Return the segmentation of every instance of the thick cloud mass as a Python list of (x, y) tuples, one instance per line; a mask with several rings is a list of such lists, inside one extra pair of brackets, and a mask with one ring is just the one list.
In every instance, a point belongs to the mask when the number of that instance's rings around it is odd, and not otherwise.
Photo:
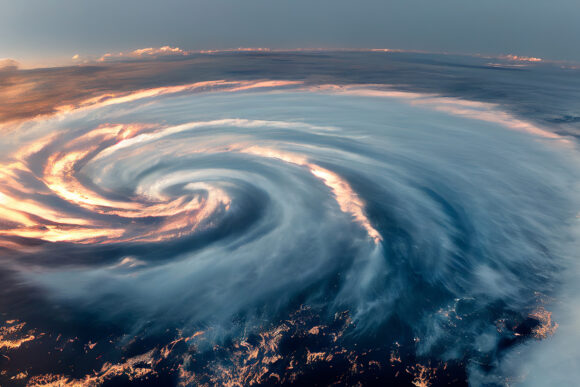
[[(247, 336), (271, 337), (267, 331), (307, 306), (319, 323), (304, 322), (303, 332), (318, 332), (318, 323), (329, 327), (346, 313), (346, 329), (329, 328), (346, 351), (357, 351), (354, 342), (367, 349), (385, 348), (385, 372), (399, 363), (393, 348), (399, 348), (404, 362), (418, 362), (406, 371), (418, 380), (468, 378), (473, 384), (520, 380), (520, 365), (506, 362), (522, 344), (549, 336), (557, 328), (548, 311), (575, 250), (578, 176), (578, 158), (573, 141), (517, 119), (489, 104), (423, 94), (393, 91), (383, 86), (337, 85), (308, 86), (290, 81), (222, 81), (178, 87), (161, 88), (103, 100), (56, 116), (32, 120), (4, 136), (0, 190), (4, 217), (1, 224), (2, 265), (22, 293), (40, 289), (42, 296), (29, 296), (43, 305), (57, 305), (65, 315), (54, 332), (84, 318), (126, 347), (139, 337), (162, 335), (174, 327), (182, 337), (197, 337), (202, 330), (205, 342), (196, 344), (195, 353), (205, 355), (217, 346), (248, 345)], [(201, 371), (176, 354), (183, 369), (176, 378), (185, 383), (225, 383), (228, 366), (222, 351)], [(322, 348), (314, 358), (308, 349), (307, 366), (341, 356), (335, 347), (305, 343)], [(242, 381), (246, 384), (273, 382), (263, 374)], [(296, 353), (276, 341), (275, 349), (288, 358)], [(98, 344), (112, 362), (118, 358), (106, 344)], [(331, 375), (356, 371), (339, 363)], [(262, 361), (271, 371), (282, 360)], [(289, 376), (278, 372), (278, 382), (291, 383)], [(288, 322), (280, 332), (293, 332), (295, 326)], [(205, 372), (224, 379), (199, 379)], [(158, 347), (144, 342), (141, 353)], [(106, 331), (113, 325), (124, 334)]]

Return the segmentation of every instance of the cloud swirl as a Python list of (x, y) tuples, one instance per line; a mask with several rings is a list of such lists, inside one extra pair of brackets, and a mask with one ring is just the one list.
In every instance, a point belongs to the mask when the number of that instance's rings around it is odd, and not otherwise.
[[(58, 109), (57, 114), (24, 122), (17, 131), (4, 132), (0, 172), (0, 243), (2, 262), (26, 285), (45, 290), (47, 299), (98, 312), (100, 321), (119, 321), (133, 333), (179, 325), (183, 338), (204, 329), (208, 344), (197, 347), (200, 353), (256, 331), (264, 341), (256, 350), (275, 363), (283, 333), (296, 331), (295, 322), (265, 330), (306, 304), (324, 321), (341, 321), (346, 327), (333, 331), (337, 341), (345, 336), (362, 342), (378, 336), (389, 352), (403, 336), (413, 358), (439, 362), (466, 362), (472, 382), (484, 378), (481, 364), (492, 367), (502, 361), (503, 349), (527, 340), (546, 338), (557, 328), (543, 302), (553, 291), (554, 278), (571, 253), (574, 230), (568, 226), (577, 215), (578, 157), (570, 139), (518, 119), (493, 105), (430, 94), (395, 91), (383, 85), (310, 84), (285, 80), (217, 80), (97, 96)], [(327, 349), (308, 353), (307, 364), (331, 360), (339, 355)], [(417, 383), (435, 377), (427, 366), (418, 363), (411, 372)], [(244, 363), (245, 382), (265, 383), (264, 374)], [(182, 380), (200, 383), (199, 372), (182, 371)], [(305, 323), (312, 335), (332, 328)], [(252, 359), (253, 348), (248, 343), (240, 356)], [(132, 362), (154, 364), (149, 354)], [(163, 349), (172, 353), (176, 343)], [(394, 351), (390, 363), (397, 364)]]

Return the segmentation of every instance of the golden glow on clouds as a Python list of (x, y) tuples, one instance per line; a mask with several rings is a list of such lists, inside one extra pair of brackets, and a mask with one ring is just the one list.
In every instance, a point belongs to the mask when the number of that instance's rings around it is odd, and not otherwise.
[[(176, 238), (195, 231), (207, 219), (222, 209), (228, 210), (232, 202), (226, 192), (208, 184), (192, 183), (187, 186), (192, 195), (174, 198), (163, 196), (163, 187), (170, 185), (172, 177), (168, 176), (150, 186), (137, 188), (138, 198), (126, 201), (109, 199), (87, 187), (77, 177), (78, 169), (87, 162), (101, 160), (134, 145), (142, 146), (174, 134), (203, 127), (222, 126), (251, 128), (266, 127), (295, 130), (331, 131), (337, 128), (294, 122), (251, 120), (235, 118), (201, 122), (192, 122), (170, 127), (161, 127), (149, 124), (102, 125), (76, 138), (68, 139), (47, 157), (41, 176), (36, 176), (28, 164), (28, 159), (56, 141), (63, 141), (57, 132), (23, 146), (15, 151), (7, 161), (0, 165), (0, 215), (5, 223), (0, 228), (0, 235), (40, 239), (50, 242), (105, 243), (128, 241), (158, 241)], [(357, 85), (343, 86), (335, 85), (305, 86), (302, 82), (277, 80), (237, 81), (215, 80), (182, 85), (139, 90), (129, 93), (108, 93), (82, 101), (74, 106), (61, 106), (59, 115), (65, 115), (79, 111), (127, 103), (179, 93), (204, 91), (239, 92), (260, 89), (274, 90), (289, 87), (302, 92), (316, 92), (378, 98), (393, 98), (411, 104), (463, 117), (496, 123), (504, 127), (564, 143), (569, 142), (565, 138), (518, 119), (498, 109), (496, 105), (425, 94), (389, 90), (380, 85)], [(263, 146), (239, 143), (224, 146), (206, 146), (200, 143), (191, 153), (236, 152), (274, 159), (303, 167), (330, 189), (342, 212), (350, 214), (355, 222), (362, 226), (375, 244), (383, 239), (366, 216), (364, 203), (348, 183), (336, 173), (312, 162), (306, 156), (282, 150), (274, 143)], [(156, 228), (131, 233), (123, 226), (113, 226), (105, 220), (89, 220), (84, 216), (68, 215), (28, 197), (37, 193), (54, 195), (93, 214), (117, 217), (130, 221), (146, 218), (164, 218)], [(35, 176), (45, 187), (39, 191), (27, 186), (19, 178), (23, 175)], [(4, 246), (12, 245), (13, 241), (5, 241)], [(167, 52), (176, 52), (171, 48), (166, 48)], [(195, 192), (207, 192), (203, 196)]]
[(41, 336), (43, 334), (38, 334), (34, 331), (25, 329), (26, 323), (13, 320), (6, 321), (4, 325), (0, 326), (0, 349), (11, 350), (17, 349), (26, 343), (35, 340), (37, 336)]
[(562, 135), (543, 129), (531, 123), (518, 119), (512, 115), (499, 109), (496, 104), (465, 100), (449, 97), (442, 97), (435, 94), (427, 94), (380, 89), (375, 88), (380, 85), (350, 85), (346, 86), (328, 85), (324, 85), (310, 88), (317, 91), (365, 97), (396, 98), (411, 104), (425, 107), (430, 109), (437, 110), (448, 113), (452, 115), (499, 124), (504, 127), (547, 139), (556, 140), (563, 144), (571, 145), (573, 143)]
[(152, 350), (144, 354), (132, 357), (121, 363), (113, 364), (109, 362), (105, 363), (100, 370), (79, 379), (57, 374), (48, 374), (35, 376), (30, 378), (27, 385), (32, 386), (65, 387), (85, 387), (102, 385), (107, 381), (113, 378), (121, 376), (125, 376), (131, 381), (140, 379), (148, 375), (154, 374), (155, 361), (153, 357), (155, 350)]
[(128, 93), (108, 93), (82, 101), (76, 105), (64, 105), (57, 108), (57, 111), (62, 114), (66, 114), (81, 109), (95, 109), (106, 106), (128, 103), (144, 99), (185, 92), (191, 92), (204, 91), (214, 89), (221, 91), (235, 91), (256, 89), (299, 85), (304, 82), (298, 81), (235, 81), (215, 80), (209, 81), (199, 82), (177, 86), (161, 87), (149, 89), (144, 89)]
[(529, 316), (539, 321), (539, 325), (533, 329), (533, 335), (538, 339), (545, 339), (550, 336), (554, 335), (559, 326), (559, 324), (552, 321), (552, 313), (548, 311), (542, 306), (540, 306), (534, 311)]
[(12, 59), (8, 58), (0, 58), (0, 70), (10, 68), (18, 68), (19, 64), (18, 62)]
[(521, 56), (513, 55), (509, 54), (511, 55), (500, 56), (499, 58), (501, 59), (505, 59), (513, 61), (528, 62), (542, 62), (543, 60), (542, 58), (536, 57)]
[(102, 243), (126, 241), (156, 241), (173, 238), (196, 229), (198, 224), (223, 206), (229, 207), (229, 199), (221, 190), (216, 190), (205, 199), (195, 194), (190, 200), (183, 197), (164, 201), (147, 199), (143, 201), (117, 201), (109, 200), (87, 188), (77, 180), (75, 173), (77, 166), (97, 150), (100, 145), (113, 140), (118, 143), (138, 134), (140, 130), (150, 129), (148, 125), (132, 124), (100, 127), (61, 146), (61, 151), (48, 156), (43, 173), (40, 179), (49, 192), (68, 202), (98, 214), (119, 216), (129, 220), (148, 217), (162, 217), (167, 219), (159, 228), (136, 235), (126, 235), (126, 230), (122, 228), (111, 228), (101, 221), (90, 221), (83, 217), (68, 217), (64, 214), (30, 199), (16, 199), (7, 192), (18, 190), (24, 194), (31, 192), (17, 180), (19, 173), (33, 174), (28, 168), (26, 158), (44, 149), (55, 136), (51, 136), (32, 145), (24, 147), (13, 154), (19, 161), (1, 164), (2, 175), (6, 178), (0, 183), (0, 213), (5, 222), (10, 222), (15, 224), (0, 228), (0, 235), (39, 239), (51, 242)]
[(134, 50), (132, 53), (137, 56), (150, 55), (155, 55), (182, 54), (186, 54), (186, 52), (178, 47), (165, 46), (158, 48), (152, 48), (152, 47)]
[(346, 213), (350, 213), (357, 222), (361, 224), (375, 243), (379, 243), (382, 239), (378, 231), (374, 229), (364, 212), (364, 204), (347, 182), (335, 173), (309, 162), (305, 157), (282, 151), (255, 146), (244, 149), (240, 149), (241, 152), (280, 160), (308, 168), (310, 173), (322, 181), (332, 191), (337, 202), (342, 211)]

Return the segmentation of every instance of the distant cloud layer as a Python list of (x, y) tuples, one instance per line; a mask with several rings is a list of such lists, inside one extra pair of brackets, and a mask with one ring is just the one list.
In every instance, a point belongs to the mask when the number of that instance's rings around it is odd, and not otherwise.
[(144, 57), (151, 58), (167, 56), (186, 55), (189, 53), (177, 47), (163, 46), (164, 47), (155, 48), (151, 47), (147, 48), (138, 49), (128, 52), (120, 52), (116, 54), (107, 53), (100, 57), (97, 61), (103, 62), (108, 60), (117, 59), (123, 59), (140, 58)]
[[(222, 50), (188, 51), (178, 47), (164, 46), (138, 49), (95, 57), (84, 57), (76, 53), (72, 59), (76, 66), (18, 71), (19, 63), (11, 59), (1, 59), (0, 64), (0, 81), (2, 85), (0, 95), (4, 103), (0, 105), (0, 123), (36, 115), (51, 114), (67, 106), (74, 106), (84, 100), (107, 93), (122, 93), (137, 89), (170, 85), (223, 77), (224, 72), (238, 71), (255, 63), (253, 56), (266, 58), (253, 72), (242, 75), (246, 79), (254, 79), (267, 75), (285, 78), (303, 77), (311, 74), (308, 81), (316, 85), (318, 77), (336, 76), (357, 66), (356, 58), (366, 57), (375, 77), (364, 81), (369, 83), (382, 81), (387, 77), (391, 83), (399, 83), (404, 75), (406, 84), (428, 92), (435, 72), (426, 81), (421, 80), (425, 75), (419, 71), (411, 75), (405, 73), (404, 61), (420, 62), (431, 57), (426, 53), (413, 51), (390, 49), (336, 50), (304, 49), (293, 51), (258, 48), (241, 48)], [(464, 57), (460, 60), (485, 69), (514, 69), (545, 65), (573, 69), (573, 66), (532, 57), (522, 57), (511, 54), (497, 57), (484, 56)], [(308, 61), (308, 55), (316, 55), (325, 66), (322, 70)], [(284, 60), (284, 67), (263, 66), (270, 61)], [(434, 55), (445, 62), (459, 58), (448, 55)], [(352, 81), (357, 81), (355, 71), (347, 74)], [(436, 69), (431, 67), (426, 70), (432, 72)], [(332, 52), (332, 58), (324, 54)], [(395, 60), (385, 62), (385, 58)]]
[(5, 70), (14, 70), (18, 68), (19, 67), (19, 63), (16, 61), (12, 59), (7, 58), (5, 59), (0, 59), (0, 71)]
[(75, 54), (89, 56), (130, 51), (134, 47), (180, 47), (185, 50), (209, 50), (242, 47), (269, 47), (274, 49), (307, 48), (359, 48), (382, 47), (440, 52), (493, 55), (510, 54), (521, 56), (580, 61), (580, 54), (576, 48), (580, 33), (578, 19), (580, 4), (574, 0), (510, 0), (467, 1), (447, 0), (420, 0), (398, 1), (369, 0), (357, 3), (346, 0), (284, 0), (280, 1), (256, 0), (222, 0), (207, 2), (172, 0), (160, 2), (134, 0), (81, 2), (73, 0), (60, 0), (58, 6), (50, 2), (22, 1), (4, 1), (0, 18), (0, 53), (26, 63), (53, 63), (55, 59), (69, 58)]

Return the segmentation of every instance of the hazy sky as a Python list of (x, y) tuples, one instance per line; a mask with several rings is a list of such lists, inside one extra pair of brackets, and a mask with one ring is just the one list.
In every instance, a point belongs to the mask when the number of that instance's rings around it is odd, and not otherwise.
[(253, 47), (288, 48), (307, 47), (350, 48), (381, 47), (464, 53), (513, 54), (580, 61), (580, 0), (358, 0), (147, 0), (0, 0), (0, 58), (12, 58), (28, 63), (67, 59), (74, 55), (99, 55), (107, 52), (166, 45), (177, 46), (187, 50), (220, 48)]

